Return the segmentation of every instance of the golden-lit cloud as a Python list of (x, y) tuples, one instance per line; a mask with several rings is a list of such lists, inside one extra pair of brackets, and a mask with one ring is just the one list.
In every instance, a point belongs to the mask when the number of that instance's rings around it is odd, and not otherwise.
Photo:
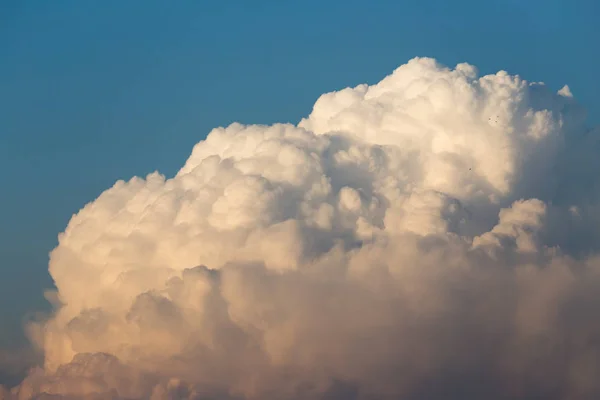
[(600, 131), (586, 128), (583, 110), (566, 87), (557, 92), (503, 72), (480, 77), (473, 65), (459, 64), (452, 70), (428, 58), (415, 58), (373, 86), (363, 85), (321, 95), (309, 116), (298, 124), (234, 125), (215, 129), (195, 147), (177, 175), (169, 178), (157, 173), (118, 182), (73, 216), (51, 255), (49, 270), (57, 286), (55, 313), (29, 329), (46, 360), (17, 387), (0, 391), (0, 398), (239, 399), (369, 399), (584, 399), (600, 397), (600, 323), (596, 315), (600, 302), (600, 206), (597, 151)]

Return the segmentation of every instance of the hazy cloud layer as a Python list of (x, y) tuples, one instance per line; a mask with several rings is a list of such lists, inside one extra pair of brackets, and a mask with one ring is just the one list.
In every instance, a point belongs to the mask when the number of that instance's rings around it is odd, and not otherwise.
[(596, 399), (600, 397), (600, 258), (600, 204), (597, 172), (600, 131), (585, 129), (585, 111), (575, 102), (568, 86), (557, 92), (503, 72), (481, 77), (473, 66), (461, 63), (451, 70), (428, 58), (415, 58), (372, 87), (365, 84), (320, 96), (311, 114), (299, 123), (268, 126), (235, 124), (214, 130), (197, 145), (179, 173), (169, 180), (158, 173), (117, 183), (73, 217), (52, 254), (49, 269), (59, 291), (48, 296), (56, 305), (56, 313), (29, 328), (46, 361), (14, 389), (0, 389), (0, 398), (181, 399), (362, 399), (459, 400), (482, 399)]

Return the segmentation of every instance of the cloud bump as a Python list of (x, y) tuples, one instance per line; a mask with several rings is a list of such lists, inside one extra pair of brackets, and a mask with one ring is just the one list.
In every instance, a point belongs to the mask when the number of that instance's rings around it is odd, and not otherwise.
[(47, 319), (30, 327), (31, 335), (45, 356), (44, 365), (32, 370), (18, 387), (0, 390), (0, 398), (241, 399), (415, 399), (591, 399), (600, 396), (600, 325), (597, 315), (600, 298), (599, 239), (600, 203), (595, 152), (600, 132), (585, 127), (585, 112), (566, 87), (557, 92), (504, 72), (480, 77), (473, 66), (461, 63), (451, 70), (429, 58), (415, 58), (375, 85), (361, 85), (322, 95), (307, 118), (298, 124), (234, 125), (215, 129), (196, 146), (180, 171), (170, 179), (158, 173), (117, 183), (73, 216), (51, 255), (49, 269), (57, 287), (55, 312)]

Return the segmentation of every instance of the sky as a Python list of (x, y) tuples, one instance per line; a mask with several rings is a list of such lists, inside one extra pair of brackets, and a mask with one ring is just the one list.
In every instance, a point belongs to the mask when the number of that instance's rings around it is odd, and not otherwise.
[(159, 1), (99, 2), (80, 1), (24, 2), (4, 0), (0, 5), (0, 211), (0, 347), (22, 342), (21, 319), (28, 313), (47, 307), (42, 291), (53, 284), (48, 272), (48, 255), (73, 214), (118, 180), (158, 171), (171, 177), (182, 167), (193, 146), (215, 128), (235, 122), (267, 124), (298, 121), (308, 115), (320, 94), (364, 83), (376, 83), (400, 65), (417, 56), (433, 57), (446, 66), (468, 61), (485, 74), (505, 70), (529, 80), (542, 81), (557, 91), (567, 83), (575, 97), (588, 109), (590, 123), (600, 123), (600, 82), (597, 78), (600, 56), (592, 47), (600, 39), (599, 6), (596, 1), (441, 1), (318, 1), (287, 2), (275, 1), (201, 1), (163, 2)]

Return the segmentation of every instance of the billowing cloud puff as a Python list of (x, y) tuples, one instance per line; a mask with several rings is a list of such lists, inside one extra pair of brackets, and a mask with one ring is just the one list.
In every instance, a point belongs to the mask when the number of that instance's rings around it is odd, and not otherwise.
[(320, 96), (311, 114), (297, 125), (278, 124), (271, 126), (234, 124), (213, 130), (193, 151), (177, 175), (169, 179), (158, 173), (117, 183), (73, 217), (51, 255), (49, 270), (56, 284), (55, 312), (46, 320), (30, 327), (31, 335), (45, 356), (44, 365), (32, 370), (20, 385), (0, 393), (6, 399), (54, 398), (127, 399), (415, 399), (588, 399), (600, 397), (600, 324), (597, 313), (600, 302), (600, 207), (597, 151), (600, 131), (585, 128), (585, 112), (575, 101), (568, 86), (557, 92), (505, 72), (479, 77), (475, 67), (461, 63), (451, 70), (428, 58), (415, 58), (375, 85), (361, 85)]

